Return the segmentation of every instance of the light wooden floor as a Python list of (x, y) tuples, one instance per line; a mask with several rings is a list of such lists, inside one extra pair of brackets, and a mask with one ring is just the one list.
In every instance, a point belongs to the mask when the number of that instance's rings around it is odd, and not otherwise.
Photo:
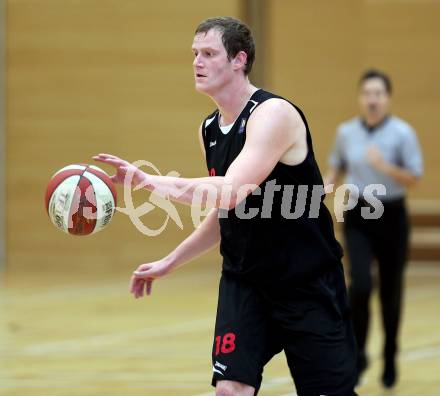
[[(105, 396), (153, 396), (170, 395), (211, 396), (213, 392), (209, 384), (211, 375), (210, 354), (217, 293), (218, 271), (212, 264), (200, 262), (177, 272), (170, 277), (156, 283), (153, 297), (147, 300), (133, 300), (127, 291), (127, 273), (121, 271), (115, 274), (52, 274), (36, 275), (22, 274), (9, 277), (1, 292), (1, 339), (0, 396), (100, 395)], [(402, 336), (402, 352), (400, 356), (401, 382), (392, 392), (383, 392), (378, 381), (381, 365), (378, 358), (381, 344), (376, 300), (374, 303), (374, 323), (370, 339), (371, 365), (362, 384), (358, 389), (360, 396), (439, 396), (440, 390), (440, 263), (429, 266), (412, 265), (409, 270), (405, 309), (405, 320)], [(267, 366), (261, 395), (296, 395), (283, 357), (279, 355)]]

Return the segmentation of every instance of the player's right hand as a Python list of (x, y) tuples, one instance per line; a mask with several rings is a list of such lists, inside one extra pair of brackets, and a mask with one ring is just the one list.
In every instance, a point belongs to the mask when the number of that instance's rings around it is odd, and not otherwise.
[(130, 283), (130, 291), (136, 299), (151, 294), (153, 281), (156, 279), (164, 276), (171, 272), (171, 267), (168, 263), (163, 260), (160, 260), (155, 262), (142, 264), (135, 270), (132, 276)]
[(109, 154), (99, 154), (93, 157), (93, 159), (99, 162), (105, 163), (114, 167), (116, 171), (115, 175), (111, 176), (112, 181), (117, 184), (130, 184), (135, 187), (145, 180), (146, 174), (135, 166), (128, 162), (116, 156)]

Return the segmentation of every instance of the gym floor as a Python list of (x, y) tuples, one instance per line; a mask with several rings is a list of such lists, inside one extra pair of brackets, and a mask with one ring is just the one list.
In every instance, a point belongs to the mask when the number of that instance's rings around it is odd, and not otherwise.
[[(120, 270), (116, 273), (52, 273), (8, 274), (1, 292), (1, 343), (0, 396), (61, 396), (86, 395), (120, 396), (124, 394), (157, 396), (170, 395), (210, 396), (215, 394), (210, 386), (211, 371), (210, 356), (216, 304), (219, 266), (209, 256), (177, 271), (166, 279), (156, 281), (152, 296), (147, 299), (134, 300), (128, 292), (129, 274)], [(436, 262), (430, 265), (411, 263), (408, 270), (403, 329), (401, 333), (400, 381), (392, 391), (384, 391), (379, 382), (381, 366), (380, 355), (381, 340), (380, 322), (377, 299), (373, 300), (372, 330), (369, 345), (371, 364), (357, 390), (360, 396), (437, 396), (440, 388), (440, 322), (438, 304), (440, 297), (440, 268)], [(296, 395), (283, 355), (279, 354), (266, 368), (261, 395)]]

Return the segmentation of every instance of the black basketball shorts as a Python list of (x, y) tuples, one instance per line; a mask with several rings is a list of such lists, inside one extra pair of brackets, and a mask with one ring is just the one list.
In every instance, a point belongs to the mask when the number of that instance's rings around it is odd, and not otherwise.
[(263, 368), (272, 357), (283, 350), (299, 396), (355, 396), (354, 388), (356, 380), (356, 345), (349, 316), (343, 271), (341, 266), (302, 286), (293, 288), (285, 293), (281, 294), (268, 293), (245, 281), (223, 272), (220, 282), (216, 324), (212, 354), (213, 372), (212, 386), (216, 386), (217, 381), (224, 380), (236, 381), (255, 387), (257, 393), (262, 381)]

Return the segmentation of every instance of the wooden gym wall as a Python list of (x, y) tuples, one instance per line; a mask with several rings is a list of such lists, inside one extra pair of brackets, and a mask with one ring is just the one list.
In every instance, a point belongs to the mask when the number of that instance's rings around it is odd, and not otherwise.
[(326, 168), (328, 155), (333, 143), (336, 128), (339, 123), (354, 116), (357, 111), (357, 83), (361, 73), (368, 67), (380, 68), (389, 73), (394, 84), (393, 105), (392, 109), (395, 114), (405, 119), (416, 128), (425, 157), (425, 174), (419, 186), (411, 191), (410, 198), (440, 200), (440, 186), (438, 182), (440, 171), (440, 158), (438, 151), (440, 136), (438, 129), (440, 118), (438, 108), (440, 101), (440, 53), (439, 49), (440, 33), (440, 2), (427, 0), (317, 0), (312, 2), (305, 0), (278, 0), (267, 2), (268, 34), (266, 38), (266, 53), (268, 61), (265, 67), (267, 86), (290, 98), (303, 108), (310, 122), (317, 156), (322, 169)]
[[(46, 215), (43, 201), (46, 184), (55, 171), (68, 164), (91, 161), (91, 156), (100, 152), (110, 152), (132, 161), (140, 159), (151, 161), (164, 173), (174, 170), (186, 176), (207, 175), (198, 140), (197, 131), (201, 121), (213, 108), (211, 102), (194, 91), (191, 47), (194, 30), (200, 21), (210, 16), (225, 15), (238, 16), (240, 7), (237, 0), (214, 2), (199, 0), (184, 1), (104, 0), (9, 0), (7, 4), (7, 58), (8, 76), (7, 97), (8, 101), (7, 118), (7, 228), (8, 270), (46, 271), (49, 277), (52, 272), (66, 271), (72, 276), (83, 268), (121, 270), (127, 272), (143, 262), (161, 257), (193, 230), (188, 208), (181, 208), (183, 232), (171, 219), (165, 233), (155, 238), (145, 236), (138, 232), (126, 215), (117, 213), (111, 225), (99, 234), (87, 237), (68, 236), (55, 229)], [(143, 220), (151, 228), (161, 226), (166, 216), (159, 210), (155, 210)], [(119, 206), (124, 206), (121, 193)], [(147, 200), (146, 193), (138, 199)]]

